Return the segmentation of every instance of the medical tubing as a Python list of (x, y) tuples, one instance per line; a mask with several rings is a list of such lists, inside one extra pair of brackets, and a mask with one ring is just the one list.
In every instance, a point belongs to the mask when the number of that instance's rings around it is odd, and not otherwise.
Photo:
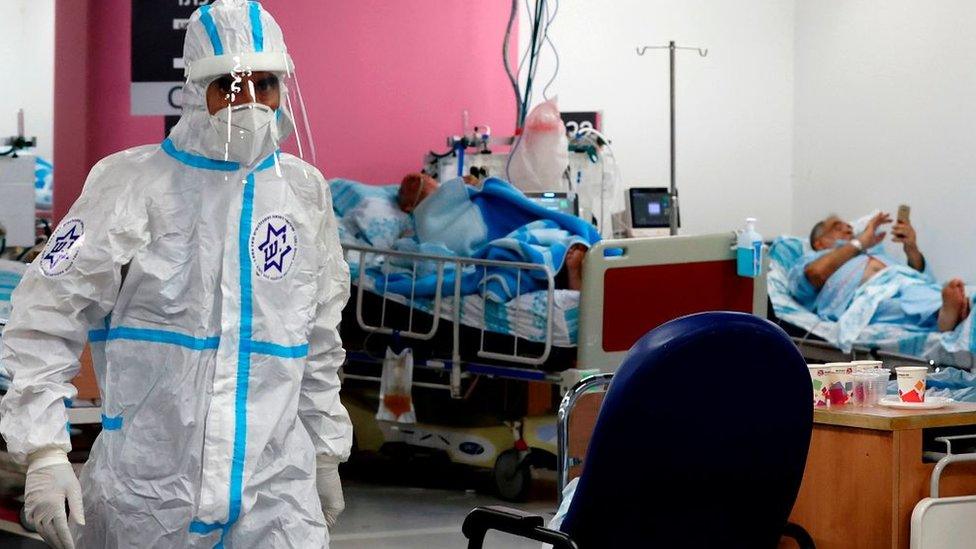
[(809, 338), (814, 332), (824, 321), (820, 320), (811, 327), (801, 339), (798, 347), (802, 349), (802, 348), (806, 343)]
[(536, 6), (531, 42), (532, 52), (529, 59), (529, 66), (525, 93), (522, 99), (522, 107), (518, 126), (522, 128), (527, 112), (531, 98), (532, 83), (538, 58), (538, 49), (537, 47), (542, 16), (542, 9), (545, 4), (545, 0), (538, 0)]
[(531, 76), (534, 83), (539, 67), (539, 62), (541, 54), (548, 36), (548, 31), (552, 21), (552, 18), (549, 14), (549, 6), (543, 1), (543, 8), (539, 14), (540, 18), (545, 13), (545, 23), (540, 26), (540, 33), (536, 43), (533, 44), (534, 47), (535, 63), (531, 69)]
[(544, 101), (549, 99), (548, 90), (555, 81), (560, 69), (560, 61), (558, 52), (548, 32), (550, 26), (554, 20), (559, 9), (559, 1), (556, 0), (554, 9), (551, 15), (548, 19), (544, 35), (544, 39), (549, 45), (552, 50), (555, 60), (555, 66), (553, 74), (543, 90)]
[[(527, 44), (524, 51), (520, 55), (516, 75), (518, 79), (520, 79), (526, 58), (532, 49), (531, 44)], [(527, 22), (527, 28), (531, 28), (533, 24), (532, 12), (533, 12), (530, 4), (530, 0), (525, 0), (525, 7), (528, 19)]]
[[(522, 72), (526, 65), (526, 59), (534, 49), (532, 43), (526, 45), (525, 49), (521, 53), (519, 57), (515, 75), (516, 82), (520, 82)], [(530, 5), (530, 0), (525, 0), (525, 7), (527, 15), (527, 27), (530, 28), (534, 25), (533, 11)], [(519, 95), (519, 102), (517, 106), (516, 117), (516, 121), (517, 127), (521, 127), (522, 107), (522, 94), (520, 88)]]
[(516, 116), (518, 117), (521, 104), (521, 94), (517, 80), (511, 69), (509, 61), (509, 44), (513, 26), (518, 7), (518, 0), (512, 0), (512, 4), (506, 29), (503, 45), (503, 63), (505, 70), (513, 89), (515, 95), (516, 109)]
[(545, 100), (549, 100), (548, 91), (549, 89), (555, 81), (558, 75), (560, 66), (560, 60), (558, 52), (554, 44), (547, 34), (546, 40), (549, 44), (551, 48), (555, 58), (555, 67), (553, 75), (547, 83), (543, 90), (543, 96)]
[(520, 144), (522, 135), (521, 134), (517, 134), (513, 145), (506, 160), (505, 171), (506, 180), (511, 183), (511, 178), (509, 173), (510, 169), (510, 165), (515, 154)]
[(542, 19), (545, 6), (545, 0), (537, 0), (533, 37), (531, 42), (532, 52), (530, 56), (526, 83), (526, 90), (523, 96), (523, 124), (531, 105), (531, 101), (532, 89), (538, 68), (539, 58), (541, 51), (542, 42), (541, 37), (544, 33)]
[[(505, 172), (506, 179), (511, 183), (510, 168), (511, 162), (521, 142), (521, 132), (516, 131), (516, 138), (506, 161)], [(530, 82), (533, 74), (532, 67), (532, 63), (535, 56), (536, 44), (535, 39), (538, 28), (538, 22), (542, 14), (538, 14), (533, 25), (533, 39), (530, 47), (534, 53), (530, 58), (530, 64), (529, 73), (527, 77), (527, 82)], [(526, 115), (525, 108), (525, 102), (517, 113), (517, 128), (522, 128), (524, 124), (524, 120)], [(525, 99), (528, 99), (529, 90), (530, 86), (527, 85), (526, 95)], [(537, 12), (539, 6), (537, 4)]]

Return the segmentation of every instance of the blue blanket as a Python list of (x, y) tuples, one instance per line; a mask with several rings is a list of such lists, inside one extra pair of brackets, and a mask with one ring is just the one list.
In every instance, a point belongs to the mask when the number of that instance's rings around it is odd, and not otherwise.
[[(946, 368), (940, 371), (928, 374), (926, 382), (926, 396), (948, 397), (961, 402), (976, 402), (976, 375), (956, 368)], [(897, 394), (897, 382), (890, 382), (889, 393)]]
[[(0, 325), (5, 324), (9, 319), (11, 311), (11, 294), (20, 281), (23, 274), (27, 266), (26, 264), (0, 259)], [(9, 371), (8, 373), (0, 362), (0, 391), (4, 391), (9, 387), (10, 379)], [(0, 338), (2, 338), (2, 328), (0, 328)]]
[[(976, 309), (952, 331), (940, 333), (932, 321), (922, 322), (941, 302), (941, 290), (928, 273), (919, 273), (905, 266), (891, 265), (867, 282), (856, 287), (837, 318), (814, 314), (798, 301), (790, 290), (796, 287), (789, 275), (809, 256), (809, 245), (801, 238), (785, 236), (776, 239), (770, 249), (770, 269), (768, 275), (769, 294), (778, 317), (822, 337), (845, 352), (858, 345), (931, 359), (944, 364), (969, 364), (976, 349)], [(973, 288), (966, 290), (974, 300)]]
[(0, 321), (4, 322), (9, 318), (11, 295), (19, 282), (26, 268), (25, 264), (0, 259)]
[[(481, 189), (466, 186), (460, 178), (446, 183), (416, 208), (412, 223), (403, 223), (405, 236), (394, 242), (393, 249), (450, 257), (465, 257), (522, 262), (547, 266), (553, 274), (562, 270), (567, 250), (576, 243), (588, 247), (600, 240), (595, 227), (576, 217), (547, 209), (531, 201), (507, 182), (493, 178), (486, 181)], [(544, 271), (507, 268), (468, 268), (459, 273), (462, 296), (480, 293), (494, 301), (507, 302), (518, 295), (545, 289), (547, 284)], [(366, 266), (378, 289), (415, 297), (428, 297), (435, 294), (437, 276), (433, 267), (423, 262), (402, 264), (375, 258)], [(334, 207), (338, 217), (347, 216), (371, 198), (378, 199), (384, 196), (395, 207), (395, 187), (364, 189), (347, 181), (333, 182)], [(443, 282), (443, 295), (452, 295), (455, 282), (454, 266), (448, 262)], [(377, 246), (377, 242), (364, 238), (366, 230), (356, 229), (359, 234), (347, 234), (344, 238)], [(379, 225), (386, 214), (377, 213), (372, 224)], [(388, 208), (375, 202), (373, 210), (383, 210)]]

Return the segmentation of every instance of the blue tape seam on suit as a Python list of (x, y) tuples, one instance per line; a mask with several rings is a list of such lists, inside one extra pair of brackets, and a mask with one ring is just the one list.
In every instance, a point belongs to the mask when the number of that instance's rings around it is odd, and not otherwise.
[(221, 529), (221, 538), (215, 548), (223, 548), (223, 540), (229, 529), (240, 516), (243, 471), (246, 451), (246, 434), (247, 424), (246, 409), (249, 378), (253, 313), (252, 304), (251, 263), (248, 249), (248, 241), (252, 225), (254, 190), (254, 173), (248, 175), (244, 186), (239, 227), (239, 277), (241, 304), (241, 314), (239, 331), (238, 362), (235, 395), (235, 426), (230, 478), (228, 519), (226, 523), (207, 523), (197, 520), (192, 521), (189, 526), (189, 532), (199, 534), (205, 534)]
[[(240, 164), (236, 162), (219, 160), (212, 159), (177, 149), (171, 139), (167, 138), (161, 143), (162, 150), (175, 159), (182, 163), (195, 168), (231, 172), (241, 170)], [(256, 167), (254, 171), (262, 171), (275, 165), (275, 156), (280, 153), (276, 151)]]
[(205, 5), (200, 8), (201, 15), (200, 20), (204, 27), (208, 35), (214, 50), (214, 55), (223, 55), (223, 47), (215, 23), (211, 14), (211, 5)]
[(252, 39), (255, 51), (256, 52), (263, 52), (263, 28), (260, 17), (260, 4), (255, 1), (249, 1), (249, 10), (250, 20), (252, 27)]

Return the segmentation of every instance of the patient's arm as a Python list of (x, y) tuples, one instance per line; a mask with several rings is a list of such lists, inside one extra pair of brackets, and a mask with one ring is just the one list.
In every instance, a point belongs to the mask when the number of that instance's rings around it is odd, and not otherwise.
[(920, 251), (917, 244), (916, 231), (909, 221), (903, 220), (897, 222), (892, 230), (893, 238), (893, 242), (898, 242), (903, 244), (903, 248), (907, 258), (908, 265), (919, 272), (924, 272), (926, 263), (923, 255)]
[(861, 243), (860, 249), (849, 243), (831, 251), (807, 265), (804, 269), (804, 274), (809, 282), (818, 290), (823, 287), (827, 281), (841, 266), (864, 250), (870, 249), (883, 241), (887, 233), (879, 231), (880, 226), (889, 222), (888, 214), (880, 213), (869, 221), (864, 231), (855, 238)]
[(842, 266), (848, 261), (858, 255), (861, 252), (853, 245), (849, 243), (841, 247), (833, 250), (808, 264), (804, 269), (804, 274), (809, 282), (818, 290), (823, 287), (829, 278)]
[(905, 252), (907, 257), (908, 265), (919, 272), (924, 272), (925, 270), (926, 262), (923, 254), (919, 251), (917, 247), (910, 249), (906, 246)]

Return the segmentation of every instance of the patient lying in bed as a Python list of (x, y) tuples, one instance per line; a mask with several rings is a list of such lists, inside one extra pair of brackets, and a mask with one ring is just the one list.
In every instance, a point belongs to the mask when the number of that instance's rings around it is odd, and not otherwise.
[(954, 278), (940, 288), (926, 268), (926, 262), (917, 245), (915, 231), (909, 221), (899, 221), (892, 227), (893, 241), (901, 243), (907, 259), (907, 266), (884, 253), (880, 245), (887, 234), (879, 230), (892, 220), (887, 213), (879, 213), (872, 217), (863, 231), (855, 236), (852, 225), (833, 215), (816, 224), (809, 235), (813, 251), (805, 255), (789, 273), (789, 290), (797, 301), (823, 318), (836, 321), (846, 312), (859, 288), (870, 283), (886, 285), (892, 297), (880, 301), (870, 322), (908, 323), (945, 332), (953, 331), (970, 313), (970, 299), (966, 296), (964, 282)]
[[(430, 198), (440, 207), (440, 203), (456, 205), (457, 201), (448, 196), (465, 190), (454, 181), (446, 183), (444, 189), (429, 175), (418, 173), (411, 173), (404, 177), (401, 183), (397, 198), (398, 205), (403, 212), (410, 214), (417, 212), (426, 213), (420, 206)], [(488, 233), (470, 234), (457, 225), (465, 223), (458, 217), (458, 223), (454, 223), (446, 230), (442, 223), (437, 223), (436, 230), (428, 231), (437, 234), (436, 238), (454, 253), (469, 257), (471, 251), (479, 248), (487, 243)], [(582, 266), (587, 247), (580, 243), (574, 243), (566, 250), (562, 268), (557, 274), (555, 280), (556, 288), (580, 290), (582, 286)], [(506, 234), (515, 229), (525, 221), (521, 216), (504, 227), (493, 231)], [(464, 179), (465, 184), (477, 188), (481, 182), (467, 175)], [(419, 220), (418, 236), (424, 232), (424, 220)], [(454, 241), (444, 237), (448, 234), (457, 237)]]

